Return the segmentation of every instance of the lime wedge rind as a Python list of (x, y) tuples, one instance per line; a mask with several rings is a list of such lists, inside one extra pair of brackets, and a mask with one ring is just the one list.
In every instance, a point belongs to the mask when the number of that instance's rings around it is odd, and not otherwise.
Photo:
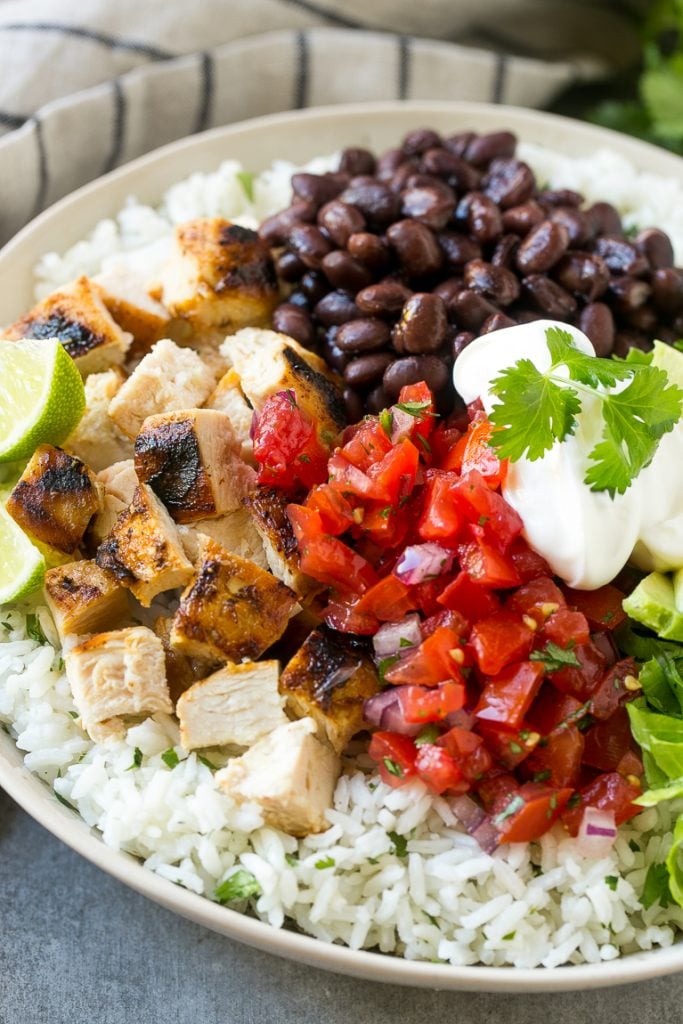
[(4, 495), (0, 507), (0, 605), (16, 601), (38, 590), (43, 584), (46, 568), (45, 559), (4, 509)]

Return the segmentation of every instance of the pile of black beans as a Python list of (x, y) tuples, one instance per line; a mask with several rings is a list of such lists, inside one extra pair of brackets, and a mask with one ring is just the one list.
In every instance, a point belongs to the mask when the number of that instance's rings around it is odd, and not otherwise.
[(274, 312), (272, 326), (318, 352), (344, 378), (347, 412), (352, 422), (391, 403), (405, 384), (427, 380), (445, 412), (454, 400), (451, 379), (452, 361), (476, 336), (516, 324), (547, 317), (575, 324), (589, 336), (599, 356), (624, 355), (632, 346), (647, 350), (655, 337), (670, 342), (683, 335), (683, 271), (674, 267), (672, 245), (666, 233), (653, 227), (626, 234), (617, 211), (608, 201), (586, 206), (582, 195), (569, 189), (551, 190), (540, 186), (528, 165), (515, 157), (517, 139), (508, 130), (481, 135), (466, 131), (446, 138), (426, 127), (407, 134), (400, 146), (377, 157), (363, 148), (345, 149), (337, 172), (320, 175), (297, 173), (292, 176), (293, 204), (262, 223), (259, 234), (275, 249), (277, 273), (292, 293)]

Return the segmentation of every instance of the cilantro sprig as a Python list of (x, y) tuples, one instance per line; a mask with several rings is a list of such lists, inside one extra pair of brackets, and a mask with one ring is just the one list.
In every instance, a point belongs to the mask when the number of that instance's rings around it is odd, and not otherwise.
[[(524, 457), (534, 461), (576, 432), (583, 394), (600, 400), (603, 423), (602, 438), (589, 453), (590, 466), (583, 480), (593, 491), (623, 494), (642, 470), (651, 463), (661, 439), (680, 420), (683, 391), (670, 381), (664, 370), (644, 363), (597, 358), (583, 353), (575, 346), (570, 332), (551, 326), (545, 333), (552, 364), (546, 371), (540, 371), (530, 359), (523, 359), (502, 371), (491, 384), (491, 391), (499, 400), (488, 417), (497, 429), (489, 442), (500, 458), (515, 462)], [(623, 382), (628, 382), (620, 391), (609, 390)], [(563, 367), (566, 374), (557, 373)]]

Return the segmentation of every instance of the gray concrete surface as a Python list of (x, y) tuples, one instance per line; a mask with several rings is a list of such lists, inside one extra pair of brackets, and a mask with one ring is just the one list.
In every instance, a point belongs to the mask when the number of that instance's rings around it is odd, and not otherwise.
[(509, 1024), (676, 1024), (683, 1021), (683, 974), (635, 986), (593, 992), (527, 996), (491, 995), (484, 993), (442, 993), (378, 985), (333, 975), (253, 951), (178, 918), (121, 885), (78, 857), (35, 823), (0, 790), (0, 1024), (296, 1024)]

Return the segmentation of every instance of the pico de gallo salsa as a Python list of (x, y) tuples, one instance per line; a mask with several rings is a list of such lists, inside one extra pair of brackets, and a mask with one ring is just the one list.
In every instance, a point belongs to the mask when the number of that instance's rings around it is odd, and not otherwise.
[(493, 428), (478, 402), (463, 416), (440, 420), (427, 384), (405, 386), (394, 406), (345, 429), (334, 448), (299, 406), (292, 391), (268, 399), (254, 426), (254, 450), (260, 466), (260, 483), (283, 490), (292, 499), (287, 509), (300, 554), (301, 570), (325, 586), (322, 618), (331, 629), (368, 638), (385, 689), (365, 703), (365, 718), (372, 733), (368, 750), (386, 784), (397, 788), (417, 776), (436, 794), (447, 794), (458, 816), (484, 848), (537, 839), (559, 820), (573, 836), (585, 825), (587, 809), (598, 816), (597, 833), (606, 833), (642, 810), (632, 802), (641, 794), (642, 761), (631, 734), (625, 703), (640, 694), (636, 662), (619, 656), (613, 633), (624, 620), (623, 593), (612, 584), (595, 591), (573, 591), (554, 578), (548, 564), (524, 541), (522, 520), (500, 493), (507, 469), (489, 444)]

